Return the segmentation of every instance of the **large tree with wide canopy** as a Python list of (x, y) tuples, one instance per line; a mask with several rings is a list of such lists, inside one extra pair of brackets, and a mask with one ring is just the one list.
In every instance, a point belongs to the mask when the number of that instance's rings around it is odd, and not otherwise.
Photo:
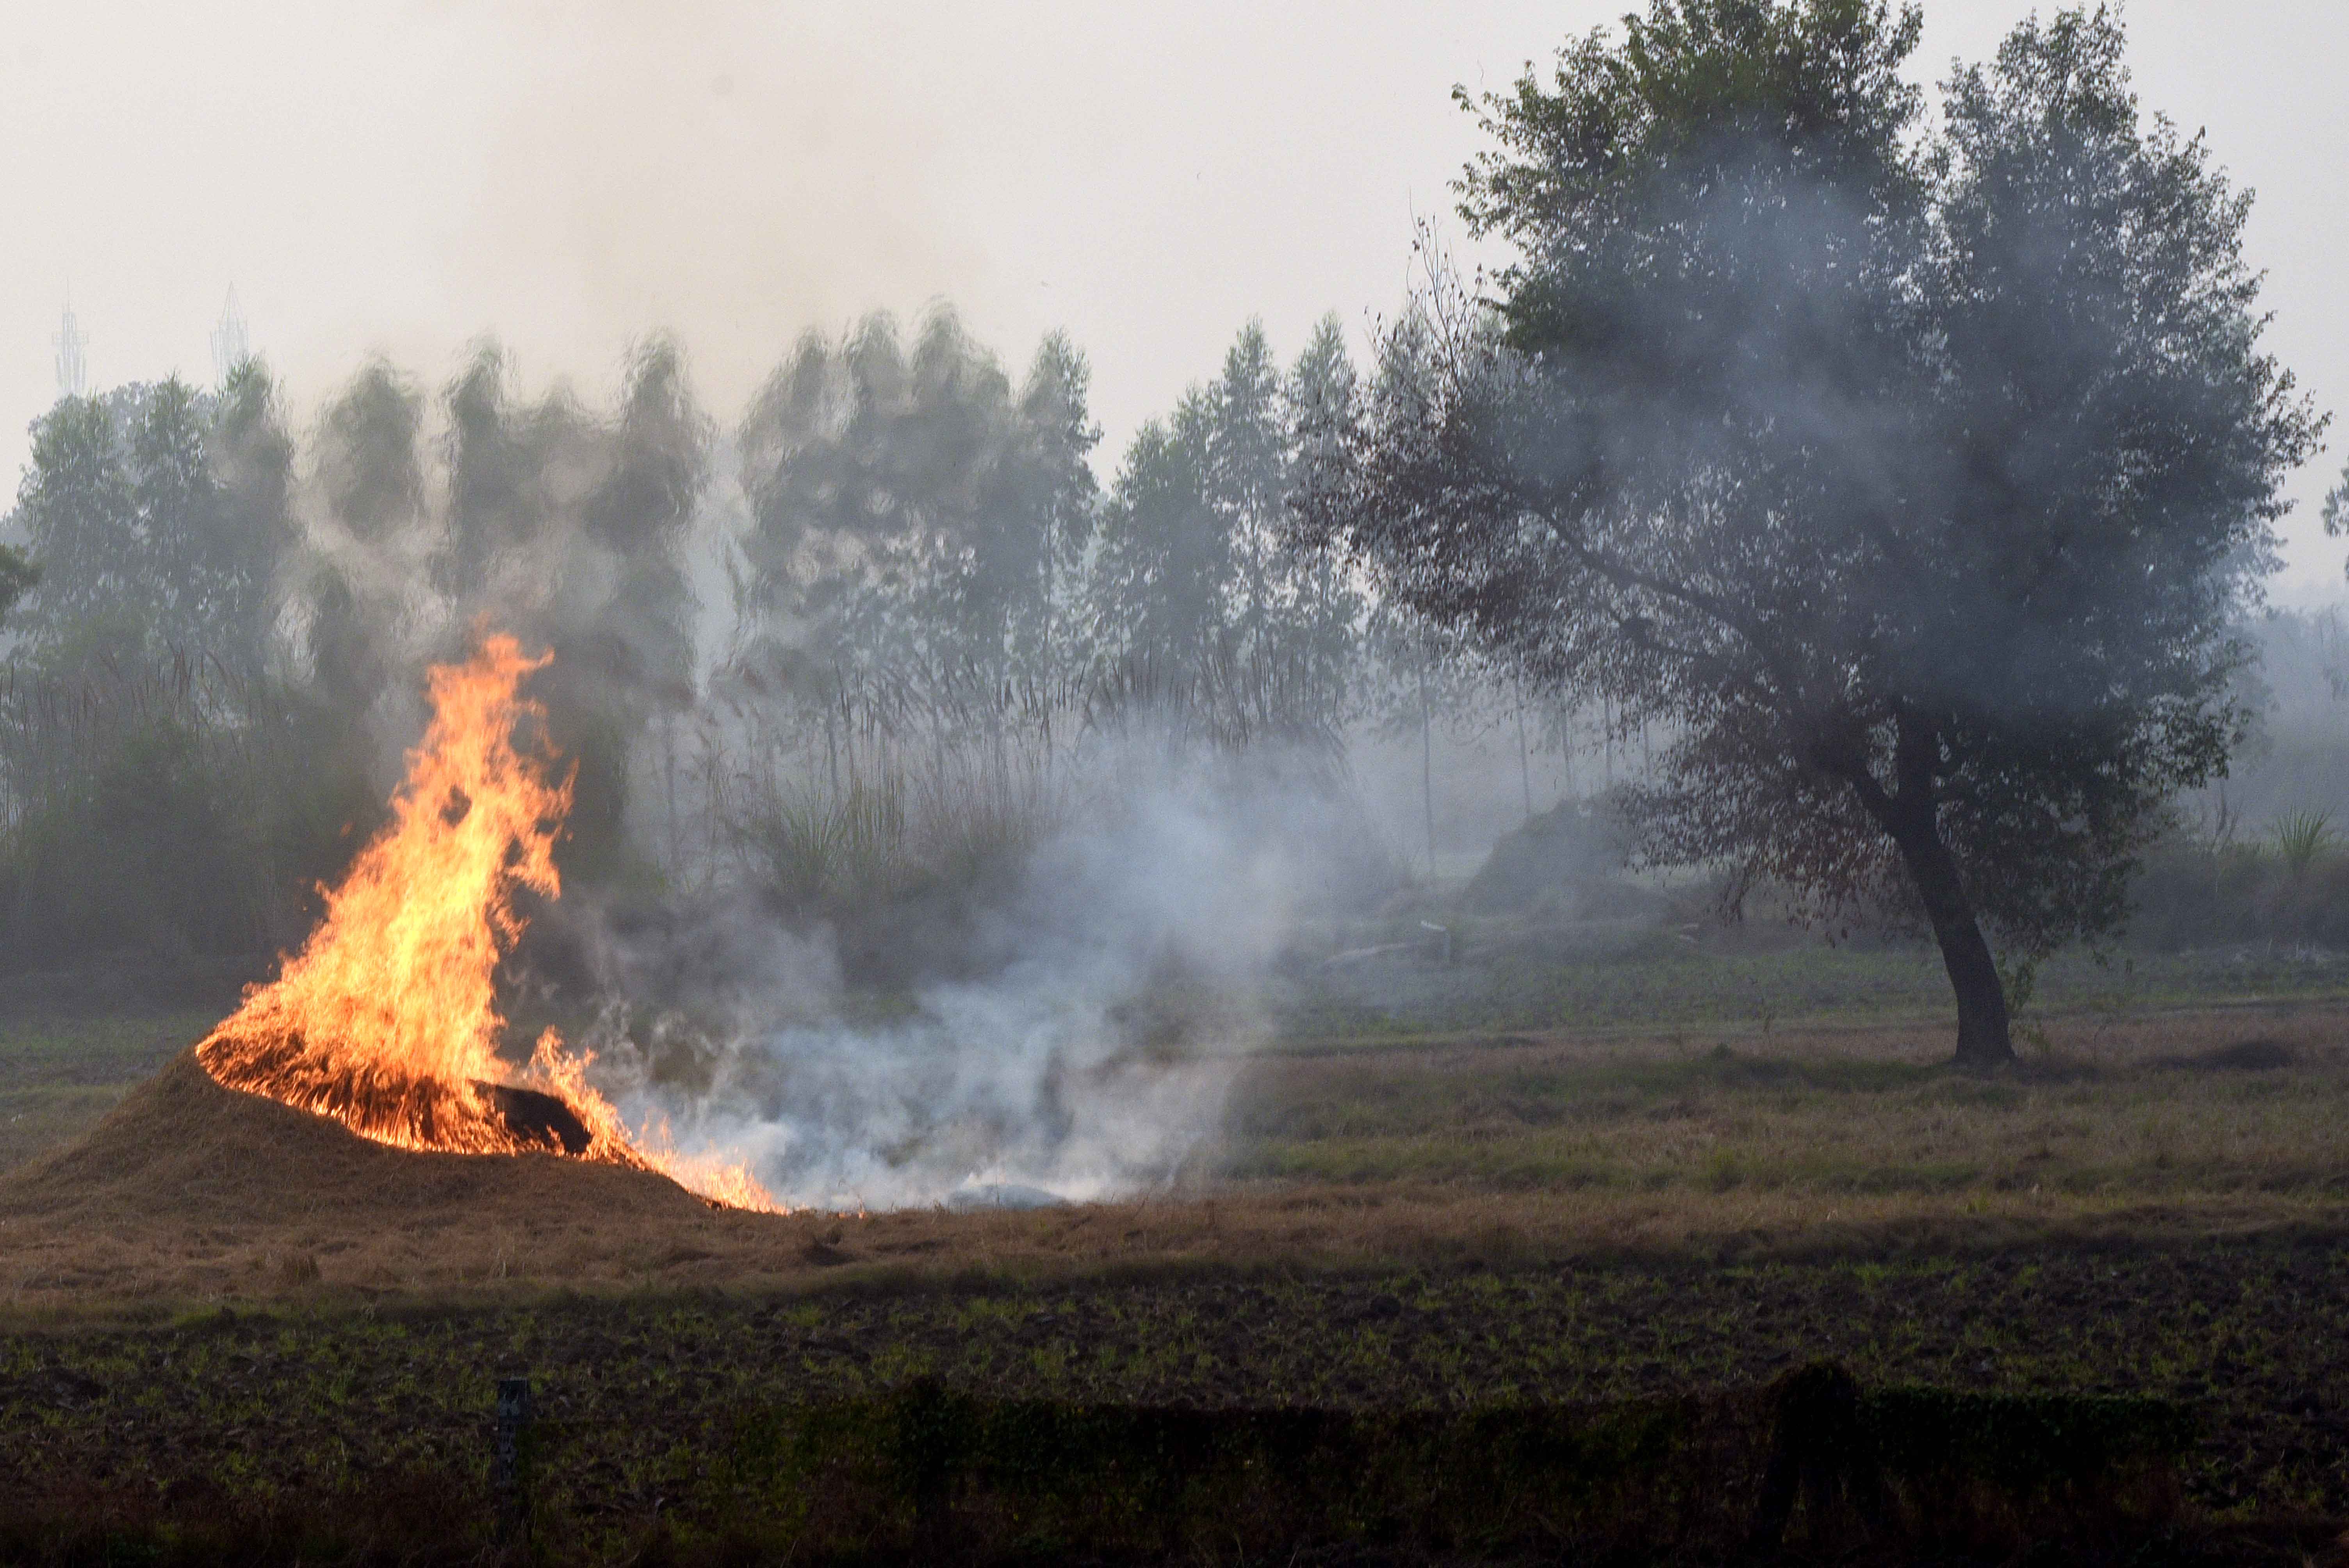
[(1861, 0), (1655, 0), (1647, 15), (1567, 47), (1553, 74), (1475, 103), (1493, 142), (1464, 181), (1464, 217), (1516, 253), (1481, 296), (1439, 280), (1401, 333), (1371, 408), (1299, 503), (1305, 533), (1352, 549), (1388, 594), (1568, 696), (1609, 698), (1625, 726), (1661, 720), (1681, 738), (1635, 807), (1652, 861), (1726, 866), (1732, 903), (1761, 878), (1798, 891), (1816, 913), (1886, 900), (1930, 926), (1957, 995), (1959, 1059), (1990, 1065), (2012, 1057), (2007, 1003), (1992, 940), (2023, 960), (2120, 922), (2130, 866), (2172, 795), (2220, 771), (2241, 723), (2228, 681), (2242, 653), (2229, 633), (2271, 560), (2282, 477), (2311, 453), (2322, 424), (2259, 343), (2258, 281), (2240, 255), (2248, 197), (2231, 190), (2201, 143), (2139, 113), (2116, 20), (2104, 8), (2023, 24), (1990, 61), (1950, 77), (1935, 126), (1901, 70), (1920, 35), (1919, 12)]

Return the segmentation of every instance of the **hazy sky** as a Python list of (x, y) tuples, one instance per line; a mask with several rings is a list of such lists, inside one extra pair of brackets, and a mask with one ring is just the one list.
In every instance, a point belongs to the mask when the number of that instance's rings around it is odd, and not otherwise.
[[(21, 467), (25, 426), (54, 396), (53, 340), (67, 288), (87, 333), (93, 386), (180, 371), (210, 380), (209, 335), (233, 284), (260, 349), (305, 410), (374, 348), (437, 383), (466, 340), (492, 331), (513, 348), (529, 383), (568, 375), (585, 395), (603, 396), (630, 337), (663, 326), (687, 344), (706, 403), (729, 422), (802, 329), (947, 298), (1017, 368), (1046, 329), (1065, 326), (1091, 356), (1112, 456), (1137, 424), (1213, 369), (1237, 327), (1259, 314), (1285, 354), (1330, 309), (1358, 330), (1403, 294), (1414, 215), (1449, 215), (1449, 183), (1476, 141), (1449, 88), (1501, 85), (1564, 40), (1627, 9), (1626, 0), (1264, 0), (1147, 5), (1035, 0), (752, 4), (733, 0), (512, 0), (511, 4), (92, 1), (16, 9), (0, 49), (0, 203), (11, 228), (0, 275), (0, 466)], [(2137, 0), (2127, 9), (2144, 101), (2209, 134), (2219, 160), (2260, 193), (2249, 250), (2271, 275), (2271, 346), (2326, 407), (2349, 404), (2349, 210), (2336, 188), (2349, 154), (2349, 32), (2337, 0)], [(2315, 508), (2341, 466), (2339, 439), (2297, 482), (2284, 601), (2336, 593), (2347, 544), (2321, 537)], [(1923, 74), (1984, 54), (2027, 7), (2019, 0), (1929, 0)]]

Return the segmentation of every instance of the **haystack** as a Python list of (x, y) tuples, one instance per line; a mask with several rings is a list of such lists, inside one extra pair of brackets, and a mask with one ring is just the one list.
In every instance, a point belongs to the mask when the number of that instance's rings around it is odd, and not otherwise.
[(503, 1276), (556, 1261), (571, 1278), (625, 1272), (644, 1253), (706, 1228), (713, 1217), (708, 1204), (660, 1174), (543, 1154), (480, 1156), (405, 1151), (364, 1140), (329, 1120), (217, 1084), (188, 1051), (135, 1090), (87, 1137), (0, 1178), (0, 1293), (221, 1292), (282, 1277), (395, 1284)]

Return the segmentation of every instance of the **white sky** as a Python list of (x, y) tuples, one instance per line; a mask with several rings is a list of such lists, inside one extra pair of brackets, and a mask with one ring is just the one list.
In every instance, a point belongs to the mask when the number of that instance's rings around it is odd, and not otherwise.
[[(1502, 85), (1566, 39), (1629, 8), (1628, 0), (1195, 0), (1156, 5), (1061, 0), (750, 4), (744, 0), (89, 1), (14, 8), (0, 49), (0, 468), (12, 476), (55, 387), (52, 341), (67, 288), (87, 333), (93, 387), (179, 371), (210, 380), (209, 334), (233, 284), (254, 338), (305, 411), (371, 349), (438, 383), (467, 339), (495, 331), (533, 384), (567, 375), (591, 397), (608, 393), (627, 340), (657, 325), (687, 344), (705, 402), (728, 422), (802, 330), (947, 298), (1017, 370), (1044, 330), (1065, 326), (1091, 356), (1111, 463), (1135, 426), (1213, 370), (1239, 324), (1260, 314), (1284, 355), (1330, 309), (1357, 328), (1402, 296), (1414, 215), (1449, 216), (1449, 183), (1476, 141), (1449, 88)], [(2334, 184), (2349, 153), (2349, 34), (2339, 0), (2138, 0), (2127, 9), (2145, 103), (2209, 134), (2218, 160), (2259, 193), (2249, 252), (2271, 273), (2271, 346), (2325, 407), (2349, 403), (2349, 221)], [(2336, 596), (2347, 542), (2323, 539), (2314, 513), (2341, 465), (2339, 442), (2298, 480), (2282, 602)], [(2023, 0), (1929, 0), (1922, 73), (1985, 54), (2026, 7)]]

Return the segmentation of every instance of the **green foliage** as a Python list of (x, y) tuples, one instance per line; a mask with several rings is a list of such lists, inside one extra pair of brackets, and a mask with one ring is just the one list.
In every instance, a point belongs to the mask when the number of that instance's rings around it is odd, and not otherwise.
[[(1773, 1444), (1801, 1443), (1785, 1409), (1744, 1393), (1666, 1396), (1557, 1406), (1487, 1404), (1439, 1411), (1216, 1408), (977, 1398), (926, 1377), (858, 1398), (757, 1405), (673, 1428), (674, 1446), (657, 1453), (600, 1422), (555, 1417), (533, 1425), (536, 1551), (580, 1562), (642, 1561), (647, 1547), (623, 1501), (634, 1488), (658, 1488), (666, 1525), (654, 1545), (665, 1561), (738, 1561), (753, 1553), (813, 1563), (1092, 1561), (1143, 1563), (1336, 1552), (1467, 1563), (1572, 1548), (1623, 1563), (1730, 1560), (1749, 1531)], [(2177, 1407), (2151, 1399), (2083, 1399), (1894, 1387), (1859, 1396), (1854, 1439), (1892, 1506), (1866, 1522), (1871, 1546), (1894, 1552), (1942, 1542), (1953, 1527), (2012, 1552), (2030, 1542), (2050, 1550), (2086, 1527), (2124, 1542), (2152, 1541), (2175, 1525), (2177, 1506), (2163, 1488), (2189, 1429)], [(419, 1451), (409, 1470), (349, 1467), (301, 1489), (272, 1484), (287, 1455), (240, 1466), (235, 1451), (204, 1444), (211, 1460), (139, 1505), (116, 1488), (81, 1489), (79, 1507), (114, 1527), (107, 1562), (122, 1549), (169, 1542), (190, 1563), (300, 1546), (299, 1560), (442, 1560), (477, 1553), (494, 1506), (471, 1469)], [(43, 1472), (0, 1519), (0, 1532), (26, 1532), (66, 1498)], [(444, 1355), (457, 1347), (431, 1331), (381, 1334), (362, 1354)], [(1813, 1497), (1803, 1528), (1814, 1553), (1834, 1544), (1837, 1499)], [(246, 1345), (204, 1343), (206, 1325), (173, 1336), (190, 1361), (213, 1367)], [(264, 1353), (280, 1362), (308, 1348), (298, 1332)], [(399, 1508), (419, 1482), (437, 1494), (437, 1506)], [(2054, 1469), (2025, 1473), (2016, 1462), (2045, 1456)], [(335, 1408), (329, 1428), (361, 1413)]]
[(1001, 757), (990, 764), (949, 753), (923, 770), (897, 764), (869, 777), (852, 775), (836, 789), (819, 778), (771, 777), (727, 808), (730, 845), (767, 906), (794, 922), (828, 923), (851, 981), (889, 990), (913, 978), (923, 964), (941, 956), (930, 949), (979, 919), (982, 907), (1013, 885), (1030, 851), (1067, 818), (1063, 789), (1044, 769)]
[(1622, 1516), (1675, 1497), (1695, 1516), (1677, 1522), (1672, 1536), (1693, 1534), (1704, 1510), (1682, 1469), (1699, 1459), (1709, 1412), (1687, 1400), (1568, 1409), (1496, 1408), (1443, 1414), (1345, 1413), (1325, 1410), (1195, 1410), (977, 1398), (920, 1379), (885, 1399), (781, 1413), (790, 1436), (770, 1484), (776, 1492), (818, 1497), (806, 1528), (818, 1539), (838, 1532), (835, 1548), (883, 1546), (909, 1522), (917, 1533), (987, 1534), (992, 1553), (1106, 1552), (1155, 1558), (1241, 1540), (1259, 1551), (1308, 1542), (1405, 1542), (1473, 1555), (1516, 1543), (1529, 1529), (1604, 1540), (1639, 1527)]
[(2337, 536), (2349, 530), (2349, 468), (2344, 468), (2342, 481), (2327, 493), (2323, 506), (2322, 520), (2327, 533)]
[[(299, 941), (312, 897), (379, 820), (397, 738), (412, 732), (421, 665), (460, 655), (485, 620), (554, 656), (532, 685), (551, 747), (574, 767), (573, 808), (555, 854), (567, 884), (626, 910), (732, 877), (797, 918), (976, 896), (1060, 818), (1059, 762), (1080, 742), (1111, 752), (1172, 713), (1173, 745), (1237, 754), (1269, 741), (1304, 750), (1317, 787), (1332, 780), (1362, 606), (1337, 562), (1293, 559), (1278, 538), (1287, 491), (1304, 464), (1330, 455), (1357, 394), (1340, 331), (1326, 322), (1288, 370), (1253, 328), (1236, 347), (1192, 445), (1217, 565), (1178, 614), (1185, 583), (1151, 569), (1113, 608), (1151, 638), (1204, 603), (1213, 622), (1171, 656), (1101, 638), (1100, 562), (1150, 550), (1147, 528), (1100, 551), (1087, 364), (1065, 337), (1049, 337), (1018, 382), (943, 312), (905, 342), (880, 317), (836, 343), (811, 337), (766, 389), (740, 432), (747, 527), (737, 538), (709, 470), (714, 428), (696, 403), (677, 346), (657, 339), (632, 351), (616, 405), (591, 408), (565, 390), (525, 397), (498, 346), (481, 343), (435, 397), (380, 360), (364, 365), (298, 442), (266, 370), (248, 361), (211, 395), (172, 380), (62, 402), (40, 421), (15, 515), (40, 570), (0, 553), (0, 614), (20, 593), (18, 657), (0, 686), (15, 729), (0, 734), (0, 882), (24, 922), (53, 901), (67, 916), (51, 934), (7, 944), (0, 967), (105, 951), (163, 959), (244, 943), (256, 956)], [(736, 580), (737, 637), (722, 650), (699, 650), (688, 559), (698, 521)], [(592, 937), (560, 903), (533, 911), (529, 963), (581, 975)], [(901, 825), (883, 832), (866, 805), (902, 796)], [(139, 878), (151, 872), (210, 893), (160, 887), (139, 908)], [(712, 651), (723, 676), (714, 702), (696, 687)], [(158, 770), (144, 807), (126, 780), (140, 768)]]
[(1563, 800), (1503, 837), (1460, 895), (1462, 911), (1472, 915), (1530, 910), (1550, 904), (1572, 909), (1586, 903), (1636, 907), (1640, 894), (1622, 877), (1630, 849), (1626, 827), (1609, 800)]
[(234, 828), (233, 801), (199, 732), (167, 720), (131, 727), (95, 771), (80, 808), (25, 825), (18, 870), (22, 881), (10, 925), (18, 953), (55, 965), (75, 953), (147, 952), (172, 957), (182, 944), (212, 953), (252, 952), (260, 946), (253, 861)]
[[(633, 355), (616, 414), (606, 421), (561, 394), (527, 405), (510, 397), (503, 356), (486, 346), (449, 388), (445, 490), (424, 448), (424, 398), (384, 364), (368, 365), (324, 412), (313, 456), (324, 517), (295, 519), (296, 447), (266, 371), (248, 360), (212, 395), (173, 380), (61, 403), (38, 423), (15, 517), (41, 570), (23, 608), (24, 642), (0, 686), (0, 935), (5, 967), (64, 964), (100, 954), (153, 963), (239, 951), (258, 960), (301, 939), (316, 883), (335, 875), (382, 814), (382, 719), (403, 720), (423, 660), (460, 653), (481, 614), (556, 655), (536, 687), (553, 744), (575, 766), (574, 814), (557, 852), (564, 875), (586, 886), (649, 881), (630, 847), (630, 790), (646, 767), (649, 731), (694, 700), (693, 594), (683, 570), (683, 537), (704, 489), (710, 428), (693, 402), (675, 348), (655, 341)], [(33, 583), (23, 557), (0, 555), (0, 594), (12, 599)], [(447, 603), (430, 605), (416, 568), (429, 562)]]
[(0, 944), (9, 969), (74, 965), (98, 956), (169, 965), (235, 955), (248, 961), (299, 939), (315, 881), (337, 870), (351, 831), (378, 810), (350, 743), (357, 714), (325, 734), (316, 697), (288, 680), (279, 634), (278, 573), (294, 552), (293, 448), (265, 371), (249, 360), (211, 397), (173, 380), (61, 403), (39, 422), (16, 516), (44, 563), (26, 621), (30, 644), (0, 676), (0, 706), (12, 722), (0, 742)]
[(36, 423), (32, 459), (20, 488), (16, 518), (44, 571), (27, 618), (35, 646), (55, 665), (106, 656), (180, 655), (219, 662), (243, 679), (257, 678), (266, 660), (275, 614), (274, 573), (293, 540), (289, 506), (291, 447), (278, 421), (272, 384), (257, 361), (240, 366), (215, 399), (176, 379), (120, 388), (99, 398), (66, 398)]
[[(1463, 1032), (1537, 1032), (1564, 1028), (1609, 1035), (1658, 1028), (1751, 1028), (1764, 1032), (1801, 1025), (1946, 1019), (1947, 979), (1929, 947), (1803, 945), (1770, 954), (1702, 951), (1640, 922), (1627, 930), (1597, 922), (1563, 931), (1464, 917), (1453, 923), (1457, 963), (1437, 975), (1415, 967), (1403, 985), (1389, 974), (1351, 980), (1346, 968), (1308, 969), (1282, 1002), (1281, 1028), (1287, 1038), (1333, 1045), (1443, 1037)], [(2292, 884), (2261, 856), (2230, 859), (2215, 892), (2208, 864), (2163, 852), (2143, 878), (2146, 903), (2132, 924), (2127, 959), (2116, 964), (2079, 950), (2050, 956), (2034, 966), (2031, 1004), (2044, 1015), (2276, 995), (2318, 998), (2341, 993), (2349, 977), (2349, 873), (2319, 872)], [(1414, 919), (1390, 926), (1363, 923), (1310, 929), (1309, 954), (1407, 941), (1417, 931)]]
[(854, 780), (840, 799), (827, 799), (812, 790), (774, 800), (739, 826), (747, 848), (761, 859), (772, 893), (791, 908), (812, 911), (854, 899), (885, 898), (900, 890), (912, 872), (906, 862), (905, 794), (902, 780), (892, 779), (875, 786)]
[(2095, 1485), (2135, 1461), (2149, 1458), (2175, 1460), (2188, 1452), (2201, 1432), (2193, 1412), (2177, 1401), (2137, 1396), (1986, 1395), (1937, 1387), (1897, 1387), (1870, 1391), (1859, 1402), (1863, 1427), (1889, 1466), (1913, 1474), (1952, 1470), (1973, 1472), (2007, 1490), (2040, 1495)]
[(377, 542), (411, 521), (425, 506), (425, 485), (419, 447), (424, 406), (420, 394), (389, 365), (378, 359), (368, 362), (328, 405), (322, 420), (316, 464), (332, 516), (363, 540)]
[(1064, 336), (1047, 337), (1019, 383), (943, 309), (926, 317), (908, 344), (889, 317), (875, 315), (836, 341), (811, 334), (762, 389), (739, 432), (748, 517), (734, 581), (737, 631), (697, 738), (700, 768), (719, 781), (718, 846), (764, 898), (798, 917), (821, 913), (857, 929), (892, 903), (935, 895), (955, 904), (1000, 871), (1003, 851), (1031, 841), (1045, 816), (1036, 787), (1086, 724), (1085, 647), (1075, 588), (1097, 521), (1088, 365)]
[(203, 639), (243, 680), (264, 679), (278, 649), (276, 629), (282, 603), (277, 575), (296, 548), (298, 529), (293, 511), (295, 443), (286, 428), (277, 388), (260, 361), (248, 358), (233, 368), (214, 399), (210, 428), (203, 435), (204, 461), (214, 492), (211, 536), (197, 541), (184, 569), (201, 592), (190, 619), (208, 628)]
[(19, 668), (0, 678), (0, 709), (14, 721), (0, 751), (0, 946), (6, 969), (71, 967), (95, 958), (178, 966), (197, 959), (257, 960), (298, 940), (314, 913), (309, 903), (316, 882), (335, 873), (381, 807), (364, 770), (331, 749), (342, 727), (327, 724), (324, 747), (316, 709), (274, 685), (244, 686), (184, 661), (122, 661), (67, 677)]
[(2035, 956), (2028, 954), (2011, 954), (2000, 963), (1998, 969), (2000, 982), (2010, 1015), (2020, 1015), (2028, 1007), (2036, 995), (2039, 964)]
[(134, 624), (143, 605), (123, 603), (132, 593), (150, 599), (154, 591), (140, 565), (129, 478), (115, 417), (96, 398), (65, 398), (35, 424), (31, 459), (18, 491), (16, 518), (48, 582), (29, 609), (30, 628), (37, 638), (55, 637), (65, 625), (89, 624), (100, 615)]
[(2265, 843), (2204, 843), (2180, 838), (2167, 839), (2147, 855), (2134, 888), (2130, 942), (2156, 952), (2252, 945), (2337, 952), (2349, 948), (2349, 862), (2341, 856), (2326, 813), (2293, 813), (2274, 825)]
[[(421, 393), (380, 360), (366, 365), (328, 404), (320, 420), (312, 457), (327, 513), (327, 528), (294, 562), (289, 608), (296, 626), (293, 661), (306, 676), (318, 745), (337, 760), (357, 758), (369, 743), (364, 728), (367, 711), (386, 696), (402, 658), (398, 638), (404, 605), (385, 603), (380, 587), (369, 582), (367, 552), (398, 552), (422, 527), (428, 504), (421, 447), (424, 402)], [(358, 553), (332, 548), (341, 535), (362, 547)], [(339, 723), (341, 735), (325, 733)]]

